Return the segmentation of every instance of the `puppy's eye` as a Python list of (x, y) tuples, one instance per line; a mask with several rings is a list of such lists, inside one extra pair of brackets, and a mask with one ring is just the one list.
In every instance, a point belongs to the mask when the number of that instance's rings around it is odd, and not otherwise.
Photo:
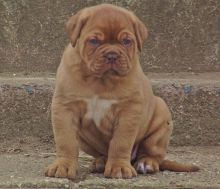
[(89, 43), (94, 46), (97, 46), (101, 44), (101, 41), (96, 38), (91, 38), (93, 39), (89, 39)]
[(121, 42), (122, 44), (122, 45), (126, 46), (130, 46), (132, 42), (132, 40), (128, 38), (124, 38), (124, 40), (123, 38)]

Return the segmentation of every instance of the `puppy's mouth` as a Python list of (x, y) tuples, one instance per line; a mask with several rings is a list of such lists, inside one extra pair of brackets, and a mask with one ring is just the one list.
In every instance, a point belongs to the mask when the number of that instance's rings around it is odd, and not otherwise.
[(120, 76), (120, 75), (117, 71), (113, 69), (110, 69), (106, 71), (105, 70), (104, 74), (109, 75), (114, 75), (112, 76), (116, 75), (114, 76)]
[(100, 57), (97, 57), (93, 60), (92, 61), (90, 65), (90, 70), (96, 75), (102, 76), (105, 75), (120, 76), (124, 76), (128, 73), (129, 69), (129, 61), (127, 57), (116, 53), (114, 52), (109, 52), (107, 53), (106, 53)]
[(121, 63), (121, 65), (113, 64), (111, 64), (111, 66), (105, 73), (113, 75), (124, 76), (127, 74), (129, 69), (127, 64), (125, 63)]

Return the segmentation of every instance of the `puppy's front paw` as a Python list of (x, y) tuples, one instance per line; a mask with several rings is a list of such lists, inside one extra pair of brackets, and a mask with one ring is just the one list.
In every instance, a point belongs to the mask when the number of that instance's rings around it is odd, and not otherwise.
[(134, 177), (138, 176), (135, 170), (131, 165), (130, 162), (122, 161), (111, 161), (113, 162), (108, 161), (105, 167), (105, 169), (104, 176), (108, 178), (122, 178), (126, 179)]
[(58, 159), (54, 161), (51, 165), (48, 166), (45, 172), (45, 176), (51, 177), (64, 178), (68, 178), (72, 179), (75, 178), (76, 174), (76, 164), (72, 159), (62, 158), (58, 158)]
[(137, 172), (141, 174), (154, 173), (159, 171), (159, 164), (156, 159), (149, 157), (144, 157), (142, 158), (135, 163), (134, 166)]

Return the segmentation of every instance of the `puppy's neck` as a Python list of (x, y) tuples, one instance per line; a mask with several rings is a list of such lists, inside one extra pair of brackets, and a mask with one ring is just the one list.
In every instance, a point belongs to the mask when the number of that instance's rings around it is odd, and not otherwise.
[(82, 73), (82, 78), (83, 82), (85, 82), (89, 86), (93, 88), (97, 91), (104, 90), (114, 90), (114, 88), (117, 88), (120, 84), (124, 83), (125, 79), (124, 77), (120, 76), (113, 76), (109, 74), (105, 74), (101, 76), (99, 75), (92, 74), (84, 75), (83, 71)]

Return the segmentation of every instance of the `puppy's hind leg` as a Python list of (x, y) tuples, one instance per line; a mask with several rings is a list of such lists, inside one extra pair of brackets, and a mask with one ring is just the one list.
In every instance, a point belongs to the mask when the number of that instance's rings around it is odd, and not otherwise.
[(160, 98), (156, 97), (157, 102), (156, 107), (154, 114), (153, 120), (151, 122), (148, 128), (149, 128), (145, 138), (140, 144), (139, 148), (136, 163), (135, 161), (134, 166), (137, 172), (142, 174), (158, 172), (160, 168), (159, 166), (160, 164), (163, 160), (166, 154), (169, 141), (172, 130), (173, 124), (171, 119), (171, 115), (164, 101)]
[(94, 173), (104, 173), (105, 166), (107, 158), (105, 155), (101, 154), (94, 148), (90, 145), (84, 140), (82, 139), (84, 138), (80, 137), (80, 147), (83, 151), (92, 156), (95, 158), (92, 163), (90, 167), (91, 172)]
[(100, 156), (100, 157), (95, 158), (92, 163), (91, 168), (90, 168), (92, 173), (104, 173), (106, 163), (107, 159), (108, 158), (104, 156)]

